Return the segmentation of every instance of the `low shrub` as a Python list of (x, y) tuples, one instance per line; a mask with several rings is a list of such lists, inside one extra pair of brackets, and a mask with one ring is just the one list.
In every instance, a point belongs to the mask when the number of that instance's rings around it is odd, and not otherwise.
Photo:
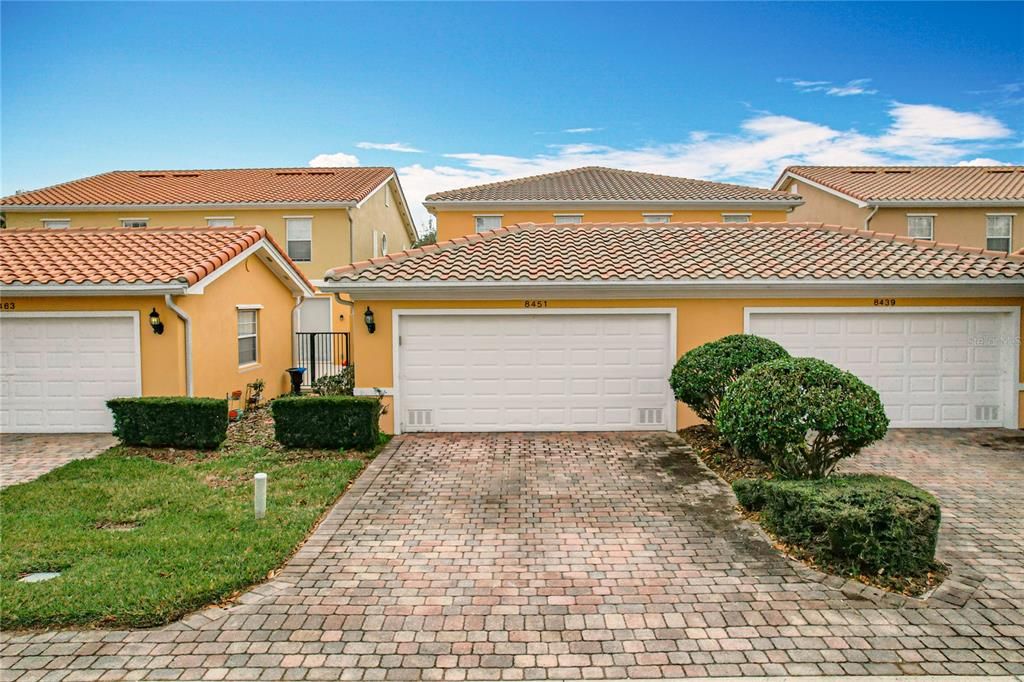
[(352, 396), (354, 391), (354, 366), (348, 366), (338, 373), (317, 378), (313, 383), (313, 389), (317, 394), (322, 396), (341, 395)]
[(789, 357), (788, 351), (774, 341), (753, 335), (737, 334), (698, 346), (680, 357), (670, 375), (669, 382), (676, 399), (687, 405), (702, 419), (713, 425), (721, 402), (728, 386), (751, 367), (770, 360)]
[(728, 388), (717, 417), (717, 426), (722, 435), (742, 454), (757, 457), (769, 463), (778, 475), (790, 478), (820, 478), (830, 474), (841, 459), (854, 455), (863, 447), (883, 437), (889, 423), (877, 392), (855, 376), (823, 361), (811, 358), (789, 358), (764, 363), (749, 370)]
[(270, 403), (275, 424), (275, 439), (286, 447), (337, 449), (351, 449), (370, 450), (379, 443), (378, 421), (381, 408), (379, 399), (370, 397), (332, 396), (298, 396), (278, 398)]
[(741, 480), (734, 483), (734, 489), (741, 504), (751, 511), (759, 511), (762, 526), (784, 542), (806, 552), (819, 564), (844, 574), (908, 576), (921, 574), (933, 567), (941, 515), (939, 504), (933, 496), (903, 480), (873, 475), (848, 475), (819, 480)]
[(215, 449), (227, 438), (228, 414), (227, 400), (222, 399), (182, 397), (141, 397), (137, 398), (116, 398), (108, 401), (107, 406), (114, 415), (114, 434), (126, 445), (134, 446)]

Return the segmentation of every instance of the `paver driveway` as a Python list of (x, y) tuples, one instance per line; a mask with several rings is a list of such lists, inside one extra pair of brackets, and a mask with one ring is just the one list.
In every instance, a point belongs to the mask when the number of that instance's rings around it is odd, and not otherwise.
[[(994, 556), (993, 573), (960, 607), (940, 602), (899, 609), (847, 598), (838, 587), (815, 582), (779, 555), (733, 511), (729, 490), (693, 458), (675, 437), (665, 434), (411, 435), (398, 439), (369, 468), (275, 581), (253, 591), (228, 610), (211, 609), (157, 631), (3, 635), (2, 667), (32, 680), (49, 672), (72, 679), (133, 676), (157, 679), (434, 679), (611, 678), (652, 676), (954, 673), (1024, 674), (1024, 612), (1020, 598), (1024, 458), (973, 443), (898, 436), (888, 447), (908, 460), (898, 472), (926, 485), (929, 477), (948, 482), (955, 499), (958, 469), (965, 467), (966, 504), (945, 498), (947, 530), (971, 525), (972, 562), (983, 569)], [(885, 452), (865, 456), (864, 466), (887, 466)]]
[(111, 434), (0, 434), (0, 487), (23, 483), (34, 479), (73, 460), (92, 457), (113, 446), (117, 441)]

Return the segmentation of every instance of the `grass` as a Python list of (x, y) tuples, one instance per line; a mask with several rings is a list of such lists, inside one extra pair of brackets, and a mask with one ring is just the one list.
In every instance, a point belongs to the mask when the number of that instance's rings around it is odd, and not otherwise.
[[(75, 461), (34, 481), (0, 491), (0, 507), (3, 513), (3, 541), (0, 547), (0, 628), (13, 629), (65, 626), (108, 627), (150, 627), (172, 621), (197, 608), (222, 601), (263, 580), (286, 560), (321, 516), (365, 466), (366, 454), (311, 450), (286, 450), (266, 439), (273, 422), (261, 410), (233, 428), (221, 450), (211, 452), (115, 447), (94, 459)], [(252, 476), (260, 470), (268, 474), (268, 514), (261, 522), (254, 519)], [(23, 574), (39, 571), (61, 571), (61, 577), (41, 583), (18, 583)]]

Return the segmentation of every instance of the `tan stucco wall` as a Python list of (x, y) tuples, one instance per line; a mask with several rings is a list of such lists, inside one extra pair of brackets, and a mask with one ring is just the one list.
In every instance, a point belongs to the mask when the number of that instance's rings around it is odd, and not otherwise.
[(8, 229), (41, 228), (43, 219), (71, 219), (71, 229), (86, 227), (118, 227), (122, 218), (148, 218), (151, 227), (181, 226), (206, 227), (206, 217), (233, 217), (236, 225), (264, 226), (284, 251), (286, 247), (286, 216), (311, 216), (313, 220), (312, 260), (308, 262), (297, 262), (299, 268), (309, 279), (322, 279), (327, 269), (351, 262), (348, 237), (349, 220), (345, 209), (247, 209), (227, 208), (205, 209), (200, 211), (178, 210), (127, 209), (116, 212), (96, 212), (84, 211), (60, 213), (16, 212), (7, 207), (5, 211)]
[[(265, 397), (270, 398), (288, 390), (286, 369), (292, 366), (292, 334), (291, 311), (295, 301), (287, 287), (255, 255), (209, 285), (203, 294), (176, 297), (175, 302), (192, 318), (194, 391), (196, 396), (221, 397), (234, 390), (244, 390), (246, 384), (261, 378), (266, 382)], [(14, 303), (15, 312), (50, 311), (138, 311), (143, 395), (186, 395), (184, 349), (185, 345), (184, 324), (165, 304), (162, 296), (68, 297), (4, 297), (4, 303)], [(237, 351), (237, 314), (235, 306), (240, 304), (260, 304), (264, 306), (259, 313), (259, 361), (257, 366), (239, 370)], [(154, 307), (166, 327), (162, 335), (155, 335), (150, 327), (148, 317)]]
[[(798, 192), (804, 200), (804, 204), (795, 208), (788, 216), (789, 222), (820, 222), (860, 228), (864, 228), (864, 221), (871, 210), (866, 208), (858, 208), (855, 204), (803, 182), (796, 180)], [(786, 191), (790, 191), (791, 182), (785, 187)]]
[(786, 209), (772, 210), (729, 209), (705, 210), (674, 210), (659, 208), (640, 208), (629, 210), (598, 210), (583, 208), (578, 209), (534, 210), (516, 209), (504, 209), (436, 210), (437, 238), (441, 241), (475, 233), (475, 215), (502, 215), (502, 225), (510, 225), (522, 222), (553, 223), (557, 214), (583, 214), (583, 222), (644, 222), (644, 214), (671, 214), (672, 221), (695, 221), (720, 222), (724, 213), (742, 213), (751, 215), (751, 221), (786, 222), (788, 213)]
[(400, 210), (400, 192), (393, 180), (387, 186), (390, 190), (390, 201), (386, 202), (385, 187), (379, 190), (366, 200), (363, 205), (352, 210), (352, 217), (355, 227), (355, 261), (365, 260), (374, 257), (374, 232), (388, 236), (388, 253), (395, 253), (411, 247), (410, 236)]
[[(694, 347), (730, 334), (744, 332), (744, 307), (816, 306), (821, 307), (872, 307), (874, 301), (870, 298), (764, 299), (653, 299), (631, 300), (549, 300), (547, 309), (570, 308), (674, 308), (677, 312), (677, 354), (681, 355)], [(357, 301), (357, 307), (361, 310), (368, 305), (375, 311), (376, 332), (371, 336), (363, 324), (354, 324), (352, 341), (356, 375), (356, 385), (360, 388), (394, 388), (392, 330), (392, 312), (396, 309), (438, 308), (451, 309), (523, 309), (525, 303), (520, 300), (495, 300), (457, 301), (430, 300), (426, 301)], [(1024, 298), (897, 298), (897, 306), (1023, 306)], [(677, 423), (680, 428), (698, 423), (694, 414), (682, 404), (677, 404)], [(382, 419), (381, 428), (389, 432), (394, 431), (394, 416), (390, 410)], [(1021, 404), (1018, 424), (1024, 428), (1024, 404)], [(1024, 352), (1020, 362), (1024, 368)], [(1024, 374), (1018, 379), (1024, 381)]]

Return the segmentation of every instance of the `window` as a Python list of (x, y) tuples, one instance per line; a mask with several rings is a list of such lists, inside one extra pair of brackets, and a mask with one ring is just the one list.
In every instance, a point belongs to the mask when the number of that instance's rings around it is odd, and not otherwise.
[(120, 221), (122, 227), (129, 228), (144, 228), (148, 227), (148, 218), (122, 218)]
[(907, 218), (908, 236), (921, 239), (932, 240), (934, 236), (934, 215), (912, 215), (908, 214)]
[(554, 220), (555, 224), (579, 224), (583, 222), (583, 214), (554, 214)]
[(234, 226), (234, 217), (206, 217), (207, 227), (229, 227)]
[(798, 184), (795, 182), (791, 184), (789, 188), (789, 192), (793, 194), (799, 194), (799, 188)]
[(479, 215), (475, 217), (475, 229), (477, 233), (495, 229), (502, 227), (502, 215)]
[(66, 229), (70, 228), (70, 219), (44, 219), (42, 222), (44, 227), (50, 229)]
[(384, 201), (385, 207), (390, 207), (391, 203), (391, 193), (390, 186), (385, 186)]
[(671, 214), (644, 214), (644, 222), (648, 224), (652, 224), (669, 223), (671, 220)]
[(388, 255), (388, 239), (386, 234), (381, 234), (380, 243), (380, 247), (381, 255), (384, 256)]
[(722, 214), (723, 222), (728, 223), (749, 223), (751, 220), (751, 214)]
[(986, 249), (996, 251), (1010, 252), (1011, 248), (1012, 237), (1013, 215), (1009, 214), (991, 214), (986, 216)]
[(292, 260), (299, 262), (306, 262), (311, 261), (312, 239), (312, 218), (306, 217), (286, 218), (286, 247), (288, 255)]
[(258, 310), (238, 309), (237, 316), (238, 366), (256, 363), (258, 359)]

